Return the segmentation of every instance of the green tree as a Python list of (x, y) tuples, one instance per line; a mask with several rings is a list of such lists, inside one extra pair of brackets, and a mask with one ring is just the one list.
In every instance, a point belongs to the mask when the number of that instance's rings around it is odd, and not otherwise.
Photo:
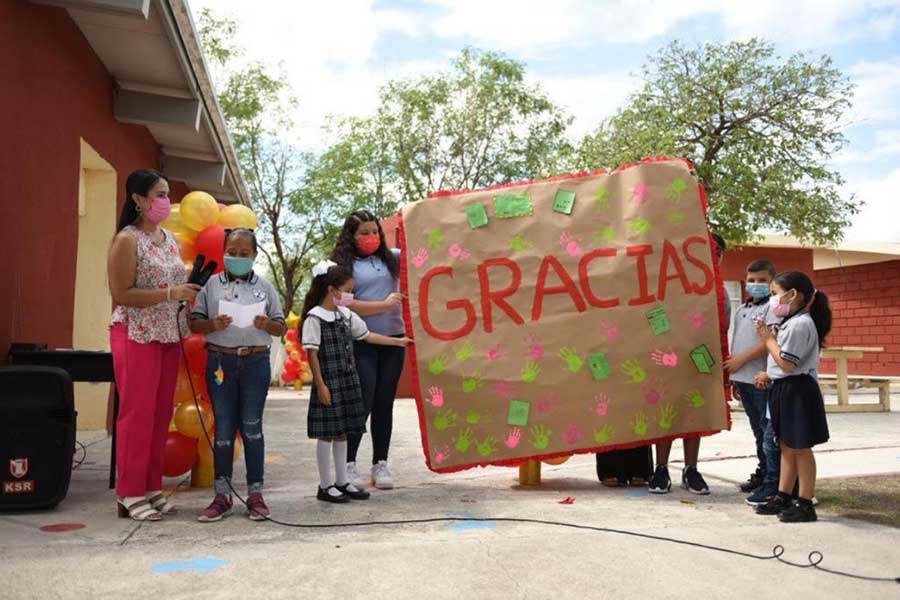
[(813, 61), (798, 53), (785, 60), (776, 57), (773, 45), (757, 39), (706, 46), (690, 50), (677, 41), (664, 48), (643, 67), (643, 87), (630, 98), (626, 106), (583, 139), (577, 154), (578, 167), (587, 169), (606, 168), (656, 155), (684, 156), (692, 160), (710, 199), (710, 224), (725, 238), (739, 242), (751, 239), (759, 229), (776, 229), (816, 243), (836, 242), (859, 207), (853, 198), (843, 198), (839, 191), (844, 179), (827, 162), (845, 144), (841, 119), (851, 104), (852, 86), (826, 55)]
[(242, 63), (243, 50), (233, 42), (238, 27), (231, 18), (218, 18), (206, 8), (201, 13), (199, 30), (206, 57), (213, 66), (219, 102), (229, 128), (260, 228), (260, 250), (266, 260), (273, 283), (280, 295), (286, 312), (294, 308), (313, 262), (323, 253), (335, 225), (326, 219), (334, 213), (326, 197), (307, 192), (304, 176), (313, 158), (278, 137), (294, 128), (291, 114), (297, 105), (282, 77), (260, 62)]

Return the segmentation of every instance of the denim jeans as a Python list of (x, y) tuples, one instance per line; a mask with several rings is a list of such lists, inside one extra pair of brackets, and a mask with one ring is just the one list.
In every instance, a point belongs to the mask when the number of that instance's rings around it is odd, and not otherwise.
[(735, 382), (740, 394), (742, 404), (749, 421), (755, 439), (756, 453), (758, 458), (757, 473), (764, 477), (768, 469), (768, 463), (764, 448), (764, 437), (766, 417), (767, 390), (759, 390), (752, 384), (740, 382)]
[[(373, 448), (373, 465), (380, 461), (388, 459), (389, 448), (392, 432), (393, 417), (392, 412), (398, 384), (405, 360), (405, 349), (400, 347), (375, 345), (363, 341), (354, 343), (354, 350), (356, 365), (361, 385), (366, 412), (371, 415), (370, 426)], [(355, 462), (362, 435), (348, 435), (348, 462)]]
[[(247, 482), (250, 493), (262, 491), (264, 468), (264, 441), (262, 425), (262, 417), (271, 377), (270, 358), (268, 351), (241, 357), (240, 356), (209, 351), (207, 370), (207, 384), (215, 416), (215, 436), (214, 459), (216, 493), (230, 493), (229, 484), (232, 476), (234, 457), (234, 444), (237, 430), (241, 432), (244, 448)], [(224, 374), (221, 384), (217, 382), (215, 372), (220, 366)]]
[(772, 489), (777, 489), (779, 484), (780, 470), (780, 447), (775, 437), (775, 433), (770, 419), (765, 419), (764, 432), (764, 442), (763, 446), (766, 463), (766, 469), (763, 482), (763, 486)]

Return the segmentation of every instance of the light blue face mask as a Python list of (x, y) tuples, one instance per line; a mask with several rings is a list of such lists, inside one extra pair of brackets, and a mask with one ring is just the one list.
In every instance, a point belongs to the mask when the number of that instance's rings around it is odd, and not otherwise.
[(770, 287), (768, 283), (746, 283), (746, 290), (751, 297), (755, 299), (761, 299), (770, 296)]
[(225, 263), (225, 267), (229, 273), (237, 277), (241, 277), (247, 275), (252, 270), (254, 262), (254, 257), (243, 257), (225, 256), (224, 259)]

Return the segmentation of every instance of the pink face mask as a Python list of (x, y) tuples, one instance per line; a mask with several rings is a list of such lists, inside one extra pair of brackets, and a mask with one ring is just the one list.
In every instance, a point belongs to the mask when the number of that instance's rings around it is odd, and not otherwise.
[(168, 197), (158, 197), (153, 200), (150, 208), (144, 212), (144, 216), (151, 222), (157, 224), (166, 220), (170, 214), (171, 210), (171, 203)]
[(769, 301), (770, 308), (774, 316), (781, 318), (785, 318), (790, 314), (791, 306), (790, 302), (786, 303), (782, 303), (781, 300), (787, 293), (771, 297)]
[(341, 296), (335, 299), (335, 304), (340, 307), (344, 307), (349, 308), (352, 303), (354, 299), (354, 294), (346, 292), (341, 292)]

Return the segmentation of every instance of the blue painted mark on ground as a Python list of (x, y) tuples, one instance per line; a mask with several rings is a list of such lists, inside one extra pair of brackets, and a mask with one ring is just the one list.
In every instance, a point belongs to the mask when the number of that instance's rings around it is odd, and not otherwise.
[(448, 529), (459, 532), (460, 531), (464, 531), (478, 529), (488, 529), (496, 527), (496, 522), (492, 521), (462, 521), (448, 525)]
[(153, 571), (157, 573), (164, 573), (193, 570), (202, 573), (206, 573), (227, 565), (231, 561), (206, 557), (196, 557), (186, 561), (181, 561), (158, 563), (153, 567)]
[(637, 489), (635, 490), (630, 490), (625, 492), (625, 496), (636, 497), (649, 496), (649, 491), (645, 489)]

